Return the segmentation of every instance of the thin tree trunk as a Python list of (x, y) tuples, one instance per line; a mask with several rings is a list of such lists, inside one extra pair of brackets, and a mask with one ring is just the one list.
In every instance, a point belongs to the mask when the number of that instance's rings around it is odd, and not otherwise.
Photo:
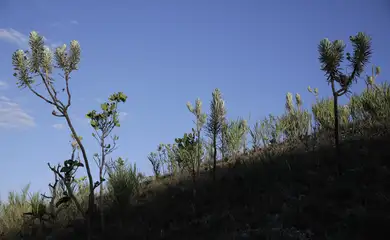
[(195, 161), (193, 161), (192, 166), (192, 174), (191, 172), (192, 176), (192, 178), (194, 185), (196, 181), (196, 175), (197, 177), (196, 172), (196, 168)]
[(334, 95), (334, 113), (335, 119), (334, 124), (335, 122), (334, 129), (334, 138), (336, 147), (336, 151), (337, 155), (340, 155), (339, 137), (339, 123), (338, 106), (338, 97), (337, 93), (335, 94)]
[(200, 135), (200, 130), (198, 127), (198, 138), (197, 143), (198, 141), (197, 146), (198, 144), (197, 149), (197, 174), (199, 177), (200, 173), (201, 154), (200, 156), (201, 149), (201, 144), (200, 146), (201, 141), (199, 140), (201, 140)]
[(214, 150), (213, 157), (213, 179), (215, 182), (216, 178), (216, 165), (217, 151), (217, 147), (216, 138), (217, 138), (216, 134), (214, 134), (213, 139), (213, 146)]
[(103, 203), (103, 181), (102, 183), (103, 176), (103, 172), (105, 164), (105, 159), (104, 142), (105, 144), (104, 137), (104, 132), (101, 139), (101, 150), (102, 148), (101, 155), (101, 162), (99, 168), (99, 172), (100, 190), (99, 194), (100, 198), (99, 197), (100, 205), (100, 213), (101, 227), (101, 231), (104, 232), (105, 228), (104, 214)]
[(87, 231), (88, 239), (91, 239), (92, 229), (92, 225), (91, 227), (93, 217), (94, 199), (94, 186), (93, 179), (87, 156), (86, 151), (74, 128), (69, 116), (67, 112), (64, 112), (63, 115), (64, 115), (70, 129), (78, 145), (79, 146), (83, 156), (84, 162), (87, 172), (87, 174), (89, 182), (89, 191), (88, 212), (87, 216), (88, 215), (86, 220), (87, 222)]
[(226, 126), (224, 125), (225, 123), (223, 122), (221, 126), (221, 149), (220, 147), (221, 153), (222, 161), (224, 161), (226, 154), (225, 155), (226, 148), (226, 144), (225, 140), (226, 136), (226, 131), (225, 133), (226, 129), (225, 130)]

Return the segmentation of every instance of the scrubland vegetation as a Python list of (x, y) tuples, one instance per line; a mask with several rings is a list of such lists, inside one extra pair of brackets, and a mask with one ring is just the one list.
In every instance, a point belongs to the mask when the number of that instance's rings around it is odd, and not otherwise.
[[(87, 113), (93, 134), (101, 151), (91, 156), (87, 155), (82, 139), (73, 125), (68, 110), (71, 105), (71, 73), (78, 69), (81, 51), (78, 41), (71, 41), (69, 48), (64, 45), (51, 52), (44, 44), (43, 37), (32, 31), (30, 35), (30, 50), (15, 52), (12, 58), (18, 85), (54, 107), (53, 116), (61, 118), (68, 124), (72, 139), (70, 158), (57, 165), (48, 164), (48, 170), (53, 172), (53, 181), (49, 184), (50, 194), (30, 193), (28, 186), (19, 193), (10, 193), (7, 201), (0, 205), (0, 227), (1, 239), (127, 239), (386, 239), (389, 233), (390, 219), (390, 155), (388, 150), (390, 129), (390, 87), (387, 83), (377, 84), (375, 79), (381, 74), (378, 66), (368, 66), (372, 51), (370, 37), (361, 32), (350, 38), (354, 52), (345, 54), (346, 63), (343, 67), (345, 43), (323, 39), (318, 46), (320, 67), (332, 89), (333, 97), (321, 97), (317, 88), (307, 88), (317, 98), (310, 109), (303, 109), (301, 95), (286, 94), (285, 113), (281, 116), (270, 115), (250, 126), (245, 118), (226, 119), (227, 110), (220, 90), (215, 88), (207, 115), (200, 99), (196, 99), (194, 105), (187, 103), (188, 110), (194, 117), (194, 129), (168, 143), (163, 143), (147, 156), (155, 176), (147, 177), (138, 171), (136, 165), (123, 160), (107, 161), (108, 157), (116, 148), (118, 137), (111, 134), (113, 129), (119, 127), (118, 108), (128, 98), (121, 92), (112, 94), (99, 110)], [(355, 81), (366, 81), (367, 88), (360, 94), (353, 94), (350, 90)], [(90, 167), (93, 158), (99, 168), (99, 179), (93, 179)], [(53, 71), (62, 71), (63, 81), (52, 79)], [(347, 104), (339, 105), (338, 100), (343, 94), (350, 98)], [(77, 179), (74, 174), (85, 169), (86, 177)], [(35, 80), (42, 83), (44, 93), (37, 91)], [(367, 66), (371, 74), (365, 75)]]

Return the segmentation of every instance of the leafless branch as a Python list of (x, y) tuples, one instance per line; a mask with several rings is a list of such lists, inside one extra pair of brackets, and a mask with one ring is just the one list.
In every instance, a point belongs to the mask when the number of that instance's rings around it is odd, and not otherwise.
[(68, 102), (66, 106), (65, 105), (65, 109), (68, 109), (70, 107), (71, 103), (71, 95), (69, 87), (69, 82), (70, 78), (69, 73), (66, 73), (65, 78), (66, 85), (66, 89), (68, 97)]
[(55, 106), (54, 102), (51, 101), (46, 98), (33, 89), (30, 84), (27, 84), (28, 87), (34, 94), (48, 103)]

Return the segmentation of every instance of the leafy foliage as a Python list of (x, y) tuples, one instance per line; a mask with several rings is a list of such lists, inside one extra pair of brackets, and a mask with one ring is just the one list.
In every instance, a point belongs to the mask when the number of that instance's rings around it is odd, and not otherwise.
[(263, 143), (263, 146), (268, 146), (268, 145), (277, 143), (281, 142), (281, 139), (283, 131), (283, 127), (280, 121), (280, 118), (275, 116), (271, 114), (269, 114), (269, 116), (264, 118), (261, 122), (260, 125), (259, 134)]
[[(182, 138), (176, 138), (175, 141), (177, 145), (176, 152), (175, 150), (177, 162), (179, 163), (180, 167), (181, 166), (190, 173), (192, 177), (194, 182), (195, 182), (197, 167), (198, 156), (203, 154), (203, 150), (199, 147), (200, 142), (194, 129), (193, 129), (192, 133), (187, 134), (186, 132)], [(198, 152), (198, 151), (202, 151), (202, 152)]]
[(354, 121), (359, 122), (364, 122), (371, 125), (377, 123), (382, 123), (388, 121), (390, 118), (390, 87), (388, 83), (383, 83), (383, 84), (372, 89), (367, 88), (359, 95), (355, 94), (351, 99), (349, 106), (351, 110), (351, 116)]
[(114, 203), (123, 208), (123, 207), (127, 206), (129, 200), (135, 196), (138, 193), (140, 185), (140, 180), (136, 166), (136, 164), (132, 165), (128, 165), (122, 158), (118, 158), (118, 159), (114, 161), (112, 165), (108, 169), (108, 193)]
[(310, 113), (306, 110), (302, 109), (302, 101), (301, 96), (297, 93), (295, 96), (295, 102), (296, 106), (294, 107), (291, 93), (286, 94), (286, 113), (281, 117), (280, 122), (282, 126), (284, 134), (287, 139), (294, 140), (299, 139), (303, 137), (308, 135), (311, 127), (311, 117)]
[(248, 130), (246, 121), (243, 119), (239, 119), (235, 120), (231, 120), (227, 125), (227, 126), (225, 134), (225, 138), (227, 143), (227, 157), (231, 157), (234, 161), (239, 153), (244, 151), (246, 138), (245, 140), (245, 138)]
[[(314, 117), (315, 120), (319, 129), (329, 130), (333, 130), (334, 128), (334, 121), (335, 117), (334, 112), (334, 100), (330, 98), (325, 99), (325, 98), (318, 100), (317, 103), (312, 106), (312, 110)], [(347, 105), (342, 106), (340, 104), (338, 107), (338, 113), (340, 117), (340, 125), (345, 127), (347, 123), (348, 125), (349, 119), (349, 109)]]

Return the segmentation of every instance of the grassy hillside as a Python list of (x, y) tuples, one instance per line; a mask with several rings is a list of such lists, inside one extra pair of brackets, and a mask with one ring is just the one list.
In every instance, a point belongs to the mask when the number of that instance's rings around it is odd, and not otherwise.
[[(296, 150), (292, 153), (283, 153), (278, 145), (278, 156), (264, 157), (270, 153), (260, 152), (256, 154), (241, 157), (244, 161), (240, 164), (219, 167), (217, 181), (213, 182), (209, 173), (203, 172), (195, 187), (190, 179), (168, 179), (152, 182), (142, 187), (140, 193), (127, 208), (110, 207), (107, 212), (107, 227), (105, 235), (97, 234), (100, 239), (114, 238), (119, 239), (204, 239), (382, 239), (389, 234), (390, 214), (390, 154), (388, 150), (390, 139), (388, 134), (382, 134), (387, 129), (375, 129), (375, 133), (382, 133), (380, 137), (344, 141), (342, 145), (342, 156), (338, 157), (331, 146), (324, 146), (314, 151)], [(63, 230), (54, 230), (65, 239), (82, 239), (83, 224), (79, 221)]]
[[(29, 57), (22, 49), (14, 53), (13, 60), (19, 84), (34, 92), (30, 75), (45, 69), (46, 75), (40, 74), (52, 101), (36, 95), (57, 108), (51, 113), (55, 116), (66, 119), (73, 138), (71, 158), (56, 166), (48, 165), (54, 176), (53, 182), (49, 184), (50, 194), (30, 193), (27, 186), (21, 193), (10, 193), (7, 202), (0, 204), (0, 238), (6, 239), (217, 239), (388, 239), (390, 222), (390, 171), (389, 167), (390, 125), (390, 85), (386, 83), (378, 85), (374, 82), (381, 69), (372, 65), (372, 75), (366, 78), (367, 87), (361, 94), (353, 94), (346, 105), (337, 104), (338, 98), (350, 92), (350, 88), (354, 81), (360, 78), (371, 55), (370, 38), (362, 33), (350, 38), (354, 51), (353, 56), (345, 54), (353, 69), (352, 73), (346, 75), (339, 66), (344, 55), (343, 41), (322, 40), (319, 45), (321, 67), (332, 87), (333, 98), (319, 98), (318, 89), (307, 88), (317, 99), (310, 109), (304, 109), (300, 94), (287, 93), (284, 113), (280, 116), (269, 116), (249, 127), (247, 120), (242, 118), (235, 120), (227, 119), (225, 102), (219, 89), (213, 91), (209, 114), (203, 113), (201, 100), (197, 99), (194, 106), (187, 102), (187, 108), (195, 117), (192, 131), (174, 139), (174, 143), (162, 143), (148, 157), (155, 175), (146, 177), (139, 173), (135, 164), (129, 164), (121, 158), (113, 161), (105, 161), (115, 148), (118, 137), (110, 135), (113, 129), (120, 126), (118, 104), (126, 101), (127, 96), (122, 92), (112, 94), (99, 111), (93, 110), (87, 114), (101, 152), (89, 157), (83, 142), (71, 123), (68, 110), (71, 104), (71, 95), (68, 90), (68, 103), (62, 103), (56, 96), (49, 74), (53, 66), (51, 49), (45, 49), (42, 36), (33, 31), (30, 35), (30, 43), (33, 54)], [(57, 48), (55, 54), (57, 63), (65, 73), (66, 89), (71, 71), (76, 70), (80, 59), (80, 44), (72, 40), (68, 54), (65, 47)], [(100, 168), (99, 179), (93, 179), (89, 164), (94, 159)], [(80, 167), (85, 167), (87, 176), (78, 179), (73, 176)], [(336, 91), (334, 84), (341, 86)]]
[(120, 230), (109, 233), (120, 232), (123, 239), (130, 237), (137, 239), (175, 239), (218, 239), (379, 239), (388, 235), (390, 220), (390, 155), (387, 149), (390, 143), (388, 135), (377, 139), (348, 141), (342, 144), (342, 158), (336, 156), (332, 148), (324, 147), (313, 152), (287, 153), (266, 161), (258, 161), (260, 156), (248, 156), (244, 164), (221, 171), (217, 183), (206, 177), (195, 187), (196, 193), (194, 198), (191, 182), (180, 181), (174, 184), (160, 183), (160, 186), (147, 190), (143, 197), (138, 199), (139, 203), (126, 213), (125, 227)]

